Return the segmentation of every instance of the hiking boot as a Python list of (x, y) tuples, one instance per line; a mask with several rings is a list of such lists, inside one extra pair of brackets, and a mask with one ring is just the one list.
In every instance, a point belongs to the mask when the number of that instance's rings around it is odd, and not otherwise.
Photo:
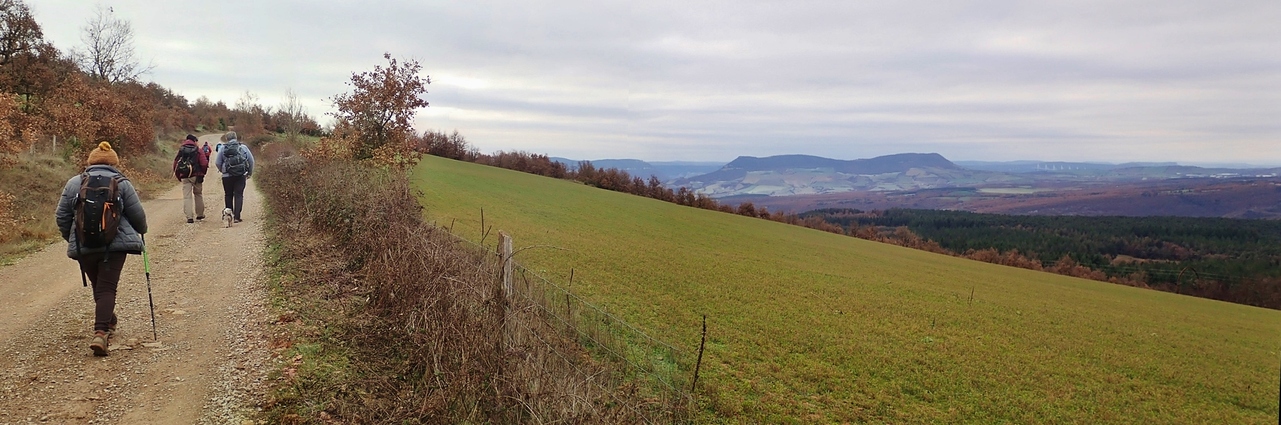
[(205, 220), (206, 217), (202, 215), (196, 217), (196, 220), (201, 221)]
[(243, 221), (239, 218), (235, 218), (233, 221), (235, 222), (233, 223), (239, 223)]
[(186, 222), (189, 224), (194, 223), (194, 220), (189, 218)]
[(93, 351), (94, 356), (100, 357), (108, 355), (109, 339), (107, 332), (101, 331), (95, 331), (89, 348)]

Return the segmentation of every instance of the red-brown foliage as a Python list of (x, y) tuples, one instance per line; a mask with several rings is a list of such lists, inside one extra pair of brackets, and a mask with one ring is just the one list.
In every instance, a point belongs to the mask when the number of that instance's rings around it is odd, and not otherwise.
[(334, 118), (352, 129), (351, 138), (345, 139), (354, 158), (359, 160), (376, 159), (380, 162), (400, 164), (416, 162), (413, 122), (417, 109), (427, 107), (429, 103), (420, 97), (427, 93), (426, 85), (430, 83), (429, 77), (420, 77), (421, 66), (416, 60), (409, 60), (402, 63), (387, 53), (383, 56), (388, 62), (387, 67), (377, 66), (371, 71), (353, 74), (348, 84), (353, 91), (335, 96), (333, 102), (338, 111), (331, 114)]
[(465, 137), (455, 130), (452, 134), (447, 135), (442, 132), (429, 131), (424, 132), (415, 142), (416, 149), (421, 153), (463, 161), (479, 162), (480, 153), (466, 141)]
[(564, 164), (551, 160), (547, 155), (534, 154), (526, 152), (507, 152), (499, 151), (492, 155), (478, 155), (475, 161), (477, 163), (555, 178), (564, 178), (568, 173), (567, 169)]

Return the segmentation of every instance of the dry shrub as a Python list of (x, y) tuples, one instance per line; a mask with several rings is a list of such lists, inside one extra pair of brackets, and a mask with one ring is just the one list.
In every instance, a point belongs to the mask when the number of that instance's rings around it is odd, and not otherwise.
[[(499, 263), (494, 256), (461, 246), (456, 238), (421, 221), (421, 210), (404, 171), (363, 166), (352, 161), (289, 156), (257, 173), (269, 203), (276, 234), (291, 237), (278, 245), (316, 277), (311, 285), (329, 299), (348, 299), (338, 304), (349, 311), (326, 323), (326, 331), (350, 353), (350, 373), (339, 382), (330, 382), (325, 409), (314, 418), (288, 416), (290, 421), (315, 422), (326, 416), (343, 423), (632, 423), (645, 421), (642, 412), (655, 410), (627, 387), (607, 365), (596, 362), (573, 341), (538, 319), (535, 306), (518, 298), (508, 302), (498, 292)], [(274, 402), (305, 404), (306, 396), (292, 401), (279, 399)], [(307, 414), (301, 406), (287, 414)]]
[(16, 210), (13, 204), (14, 196), (0, 191), (0, 243), (7, 243), (18, 237), (20, 232), (19, 223), (16, 217)]
[(263, 144), (260, 150), (261, 155), (260, 161), (274, 161), (293, 156), (298, 153), (298, 149), (289, 143), (280, 141), (274, 141)]
[(353, 129), (348, 125), (340, 121), (329, 135), (320, 139), (316, 144), (309, 149), (302, 150), (302, 154), (309, 160), (327, 162), (347, 158), (351, 158), (353, 154), (351, 147), (354, 143), (356, 136)]
[(16, 162), (13, 156), (21, 152), (23, 147), (16, 135), (14, 121), (21, 117), (17, 102), (12, 95), (0, 95), (0, 166), (8, 166)]
[(273, 134), (268, 134), (264, 133), (255, 135), (248, 139), (247, 144), (248, 145), (254, 148), (259, 148), (269, 143), (273, 142), (277, 139), (277, 135)]

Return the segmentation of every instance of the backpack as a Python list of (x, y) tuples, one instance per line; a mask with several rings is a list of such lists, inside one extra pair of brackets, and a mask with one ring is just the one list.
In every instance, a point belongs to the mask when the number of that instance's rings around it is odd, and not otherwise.
[(224, 172), (232, 176), (240, 176), (247, 175), (249, 171), (247, 159), (241, 150), (242, 145), (236, 141), (231, 141), (224, 145), (221, 152), (224, 168)]
[(175, 170), (175, 178), (182, 179), (192, 177), (196, 174), (199, 167), (199, 148), (193, 145), (184, 144), (179, 150)]
[(82, 181), (75, 209), (75, 231), (79, 247), (90, 248), (102, 248), (110, 245), (117, 235), (120, 223), (123, 204), (119, 191), (119, 183), (124, 178), (118, 175), (110, 176), (91, 175), (86, 172), (81, 175)]

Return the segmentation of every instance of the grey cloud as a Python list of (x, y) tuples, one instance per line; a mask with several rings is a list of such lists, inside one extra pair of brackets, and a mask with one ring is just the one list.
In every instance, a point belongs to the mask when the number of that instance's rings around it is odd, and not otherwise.
[[(645, 159), (727, 160), (739, 155), (802, 153), (847, 158), (904, 151), (935, 151), (954, 159), (1153, 160), (1281, 163), (1281, 37), (1281, 5), (1274, 0), (1204, 1), (1073, 1), (853, 2), (844, 1), (448, 2), (390, 1), (255, 2), (232, 0), (217, 4), (184, 0), (157, 5), (137, 0), (112, 5), (135, 23), (141, 53), (157, 55), (156, 80), (192, 98), (205, 94), (231, 102), (246, 90), (257, 92), (267, 105), (292, 86), (318, 116), (328, 108), (325, 98), (344, 91), (349, 74), (380, 65), (382, 52), (419, 60), (433, 80), (427, 99), (432, 104), (418, 119), (420, 128), (457, 129), (483, 149), (519, 149), (571, 157), (639, 157)], [(75, 46), (75, 25), (46, 17), (86, 15), (91, 6), (68, 0), (41, 0), (35, 10), (59, 47)]]

